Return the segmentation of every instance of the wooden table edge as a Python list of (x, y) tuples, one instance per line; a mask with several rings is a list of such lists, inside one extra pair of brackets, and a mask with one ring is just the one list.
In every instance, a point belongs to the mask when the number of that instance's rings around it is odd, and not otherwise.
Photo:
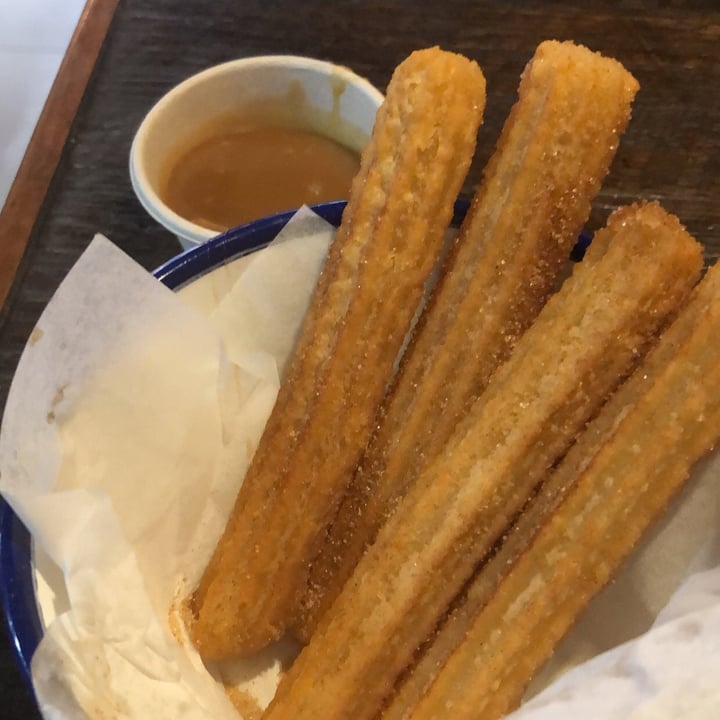
[(120, 0), (87, 0), (76, 27), (0, 215), (0, 316), (10, 293), (14, 280), (62, 153), (75, 117), (91, 76), (111, 22)]

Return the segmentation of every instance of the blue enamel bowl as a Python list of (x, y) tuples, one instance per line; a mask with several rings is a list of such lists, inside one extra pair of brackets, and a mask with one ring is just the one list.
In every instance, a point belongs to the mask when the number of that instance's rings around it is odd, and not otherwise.
[[(6, 503), (0, 499), (0, 599), (5, 615), (11, 641), (14, 646), (23, 675), (30, 686), (30, 661), (43, 633), (35, 593), (30, 536), (20, 520)], [(289, 211), (255, 221), (233, 229), (203, 244), (192, 248), (173, 258), (154, 271), (154, 276), (171, 289), (177, 289), (223, 264), (267, 246), (290, 220), (295, 211)], [(337, 201), (316, 206), (312, 209), (336, 228), (340, 223), (345, 201)], [(467, 212), (469, 202), (459, 199), (455, 205), (453, 225), (459, 225)], [(573, 252), (573, 259), (580, 259), (590, 240), (582, 236)]]

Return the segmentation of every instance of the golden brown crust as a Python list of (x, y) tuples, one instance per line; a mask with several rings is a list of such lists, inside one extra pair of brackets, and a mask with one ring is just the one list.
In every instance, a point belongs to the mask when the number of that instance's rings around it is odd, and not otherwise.
[(434, 48), (414, 53), (396, 69), (352, 189), (352, 196), (319, 283), (291, 365), (225, 531), (190, 603), (195, 616), (189, 632), (203, 656), (216, 658), (252, 652), (281, 634), (305, 586), (307, 566), (335, 510), (367, 439), (399, 351), (449, 223), (454, 202), (469, 167), (484, 106), (485, 84), (479, 66), (463, 57)]
[(263, 711), (255, 698), (247, 692), (231, 685), (225, 685), (225, 692), (243, 720), (260, 720), (262, 716)]
[(438, 285), (423, 314), (382, 411), (380, 424), (370, 443), (318, 557), (313, 562), (303, 611), (292, 627), (298, 637), (307, 642), (320, 616), (328, 609), (394, 505), (412, 481), (443, 447), (461, 417), (483, 390), (493, 370), (506, 358), (520, 335), (530, 325), (552, 290), (577, 236), (589, 216), (591, 202), (607, 172), (621, 136), (630, 118), (630, 105), (639, 85), (620, 64), (577, 45), (550, 41), (541, 45), (523, 75), (517, 103), (510, 115)]
[(669, 231), (662, 209), (646, 204), (612, 217), (606, 229), (598, 233), (588, 254), (518, 342), (512, 355), (496, 372), (441, 454), (421, 475), (379, 533), (310, 642), (289, 671), (266, 715), (266, 720), (325, 718), (329, 720), (374, 718), (420, 644), (428, 637), (454, 598), (540, 481), (610, 394), (633, 367), (640, 352), (650, 343), (666, 318), (682, 304), (701, 271), (701, 248), (683, 231)]
[(592, 597), (607, 583), (644, 531), (663, 510), (688, 477), (692, 464), (712, 448), (720, 433), (720, 357), (715, 340), (720, 332), (720, 265), (711, 269), (673, 325), (627, 383), (616, 393), (542, 489), (538, 505), (522, 520), (507, 541), (516, 547), (502, 548), (495, 560), (480, 572), (460, 609), (437, 636), (443, 651), (432, 649), (415, 670), (422, 672), (427, 694), (416, 704), (418, 694), (402, 689), (384, 715), (383, 720), (437, 718), (448, 712), (455, 718), (499, 718), (518, 704), (528, 683)]
[[(651, 351), (638, 369), (608, 401), (600, 414), (581, 435), (558, 467), (543, 484), (536, 496), (530, 501), (513, 526), (504, 536), (501, 545), (491, 559), (478, 570), (469, 586), (456, 601), (447, 620), (422, 650), (417, 662), (405, 673), (383, 715), (383, 720), (404, 720), (412, 715), (413, 710), (457, 647), (467, 635), (474, 620), (529, 546), (535, 535), (606, 442), (612, 437), (627, 410), (635, 405), (649, 386), (652, 378), (657, 377), (673, 358), (677, 347), (681, 346), (694, 329), (694, 324), (686, 320), (674, 323), (663, 335), (662, 342)], [(649, 231), (661, 226), (664, 232), (684, 232), (676, 218), (659, 211), (655, 205), (646, 208), (646, 221)], [(710, 286), (707, 281), (701, 286), (703, 295), (699, 297), (697, 288), (683, 316), (697, 315), (699, 304), (707, 302)], [(621, 222), (632, 213), (632, 208), (624, 208), (615, 213), (615, 221)], [(717, 287), (719, 275), (714, 282)]]

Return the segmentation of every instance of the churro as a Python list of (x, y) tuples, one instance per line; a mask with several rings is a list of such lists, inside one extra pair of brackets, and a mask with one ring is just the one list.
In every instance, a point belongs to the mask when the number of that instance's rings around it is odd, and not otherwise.
[[(427, 693), (415, 707), (401, 702), (402, 690), (382, 719), (447, 717), (489, 720), (501, 717), (519, 703), (527, 684), (592, 597), (606, 584), (641, 536), (688, 478), (692, 464), (709, 451), (720, 435), (720, 353), (716, 341), (720, 328), (720, 266), (713, 267), (695, 291), (690, 302), (628, 382), (613, 397), (548, 482), (552, 486), (541, 505), (554, 495), (557, 509), (539, 513), (539, 523), (527, 523), (517, 530), (528, 534), (519, 553), (499, 553), (512, 563), (500, 584), (490, 592), (474, 587), (468, 593), (474, 608), (461, 622), (451, 619), (438, 637), (451, 635), (457, 645), (447, 660), (436, 653), (431, 661), (443, 665)], [(430, 668), (423, 658), (424, 672)]]
[(424, 284), (440, 250), (456, 198), (470, 164), (485, 103), (485, 81), (479, 67), (467, 58), (435, 48), (414, 53), (395, 70), (370, 142), (362, 154), (360, 171), (352, 186), (351, 197), (316, 290), (296, 350), (274, 408), (223, 535), (189, 605), (191, 638), (204, 658), (218, 658), (253, 652), (281, 635), (306, 585), (307, 570), (369, 437), (378, 410), (392, 374), (392, 368), (423, 293)]
[(399, 676), (481, 562), (555, 462), (565, 453), (579, 432), (631, 370), (669, 316), (681, 306), (702, 270), (701, 249), (673, 217), (654, 204), (624, 208), (612, 215), (606, 228), (598, 233), (588, 253), (522, 337), (508, 360), (494, 373), (488, 385), (438, 457), (422, 472), (370, 546), (310, 641), (281, 682), (276, 697), (264, 716), (268, 720), (316, 718), (361, 720), (376, 717)]
[(439, 284), (428, 302), (381, 413), (381, 418), (319, 555), (313, 562), (303, 608), (292, 629), (305, 642), (323, 613), (330, 606), (392, 508), (424, 466), (431, 462), (447, 441), (460, 418), (484, 389), (493, 370), (508, 356), (518, 338), (531, 323), (554, 288), (575, 240), (589, 215), (591, 203), (604, 178), (630, 116), (630, 105), (639, 85), (619, 63), (570, 42), (542, 42), (522, 76), (518, 100), (507, 121), (455, 245), (445, 263)]

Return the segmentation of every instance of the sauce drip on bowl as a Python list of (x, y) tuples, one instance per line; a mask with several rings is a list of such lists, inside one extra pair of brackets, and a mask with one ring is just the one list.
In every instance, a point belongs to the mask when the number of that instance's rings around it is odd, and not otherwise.
[(359, 154), (334, 141), (308, 130), (276, 126), (239, 126), (225, 120), (206, 130), (174, 155), (168, 163), (160, 193), (164, 202), (179, 215), (194, 223), (222, 232), (233, 226), (305, 204), (312, 204), (348, 198), (352, 179), (359, 169)]

